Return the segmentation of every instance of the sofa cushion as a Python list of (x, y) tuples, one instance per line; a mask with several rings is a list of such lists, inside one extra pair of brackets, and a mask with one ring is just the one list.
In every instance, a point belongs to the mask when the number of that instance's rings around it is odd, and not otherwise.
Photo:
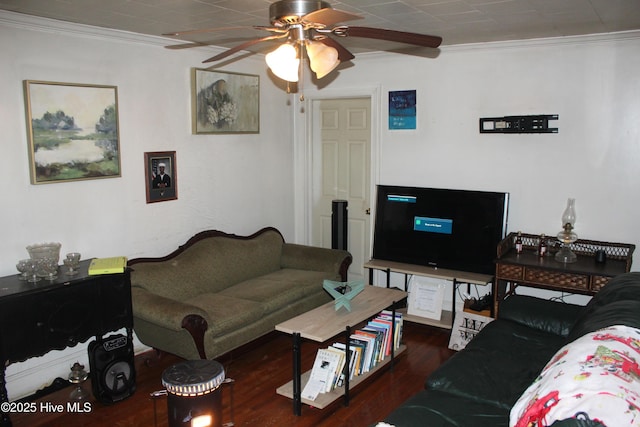
[(200, 294), (219, 291), (239, 282), (274, 271), (279, 269), (283, 240), (278, 232), (269, 230), (250, 239), (243, 239), (218, 236), (205, 238), (196, 242), (168, 261), (160, 262), (137, 262), (133, 267), (134, 272), (131, 276), (132, 286), (138, 286), (165, 297), (184, 301)]
[(567, 336), (579, 315), (584, 308), (583, 306), (566, 303), (558, 301), (545, 300), (531, 296), (521, 295), (512, 295), (500, 303), (499, 318), (519, 323), (539, 330), (558, 335)]
[(384, 421), (396, 427), (507, 427), (509, 419), (508, 410), (481, 402), (473, 401), (457, 396), (433, 390), (424, 390), (414, 395), (402, 404), (401, 409), (393, 412)]
[(260, 303), (264, 314), (269, 314), (297, 301), (311, 294), (323, 292), (322, 284), (323, 280), (328, 274), (323, 272), (289, 269), (283, 269), (255, 278), (246, 280), (223, 290), (218, 294)]
[(592, 420), (600, 421), (607, 426), (640, 426), (640, 330), (623, 325), (616, 325), (586, 335), (562, 347), (547, 364), (536, 381), (526, 390), (511, 410), (510, 425), (518, 427), (539, 426), (549, 426), (556, 421), (580, 416)]
[(588, 311), (586, 315), (581, 316), (572, 329), (567, 339), (567, 343), (576, 340), (584, 335), (613, 325), (622, 324), (638, 328), (640, 328), (640, 300), (619, 300), (600, 306), (593, 310)]
[(426, 388), (440, 390), (480, 402), (488, 403), (508, 410), (537, 376), (541, 369), (564, 342), (562, 337), (509, 321), (498, 319), (485, 326), (474, 339), (469, 342), (463, 351), (455, 354), (444, 363), (427, 379)]
[(632, 272), (616, 276), (595, 295), (584, 308), (570, 332), (568, 342), (572, 341), (590, 332), (616, 324), (624, 324), (636, 327), (640, 327), (640, 283), (640, 272)]
[(613, 278), (593, 297), (585, 307), (585, 311), (589, 311), (596, 308), (618, 300), (636, 300), (640, 301), (640, 272), (632, 272), (621, 274)]
[(257, 321), (263, 316), (263, 310), (261, 304), (257, 302), (236, 298), (215, 293), (206, 293), (187, 300), (185, 302), (197, 307), (208, 313), (208, 330), (212, 332), (213, 337), (223, 335)]

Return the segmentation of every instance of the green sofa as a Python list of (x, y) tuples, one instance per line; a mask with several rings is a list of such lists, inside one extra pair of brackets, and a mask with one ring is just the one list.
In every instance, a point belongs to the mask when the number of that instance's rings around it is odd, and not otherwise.
[[(426, 379), (425, 389), (410, 398), (385, 419), (386, 423), (398, 427), (506, 427), (510, 425), (510, 413), (515, 404), (515, 418), (522, 419), (522, 402), (529, 403), (531, 395), (537, 398), (543, 394), (531, 393), (538, 387), (547, 386), (558, 393), (558, 397), (545, 407), (538, 407), (540, 411), (562, 411), (564, 405), (566, 416), (554, 419), (551, 412), (542, 422), (527, 425), (561, 427), (615, 427), (624, 423), (602, 420), (606, 417), (595, 416), (587, 401), (589, 393), (598, 400), (608, 397), (621, 395), (621, 388), (614, 387), (611, 381), (622, 378), (627, 393), (637, 393), (626, 411), (628, 416), (640, 416), (640, 369), (637, 363), (640, 359), (640, 273), (634, 272), (614, 277), (585, 307), (521, 295), (513, 295), (501, 303), (498, 318), (486, 325), (465, 348), (451, 357)], [(615, 324), (631, 328), (633, 334), (623, 352), (584, 352), (584, 343), (594, 335), (605, 335)], [(549, 367), (563, 373), (578, 369), (582, 375), (543, 375)], [(596, 382), (595, 392), (587, 387), (586, 378)], [(597, 341), (598, 349), (612, 346), (611, 342)], [(568, 355), (575, 355), (578, 363), (568, 360)], [(612, 415), (609, 407), (605, 408), (608, 415)], [(596, 368), (604, 368), (596, 374)], [(524, 405), (532, 410), (536, 407)]]
[(323, 280), (347, 281), (347, 270), (353, 259), (347, 251), (285, 243), (282, 235), (276, 228), (267, 227), (250, 236), (239, 236), (213, 230), (198, 233), (169, 255), (158, 258), (130, 259), (134, 331), (141, 342), (158, 350), (174, 354), (186, 359), (213, 359), (274, 330), (276, 324), (330, 301), (330, 297), (323, 289)]

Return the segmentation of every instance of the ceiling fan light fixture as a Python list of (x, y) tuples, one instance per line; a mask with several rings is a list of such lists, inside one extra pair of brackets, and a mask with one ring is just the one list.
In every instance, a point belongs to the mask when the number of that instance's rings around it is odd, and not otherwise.
[(267, 54), (265, 58), (268, 66), (277, 77), (290, 82), (297, 82), (299, 78), (298, 74), (300, 62), (296, 48), (290, 44), (284, 43), (273, 51)]
[[(269, 15), (271, 26), (251, 26), (255, 30), (269, 31), (271, 35), (249, 40), (234, 46), (204, 61), (206, 63), (219, 61), (242, 51), (254, 52), (249, 48), (259, 43), (280, 40), (285, 43), (266, 55), (266, 63), (275, 76), (290, 83), (304, 81), (304, 68), (302, 64), (308, 56), (310, 69), (315, 73), (317, 79), (321, 79), (329, 74), (341, 63), (350, 61), (356, 57), (335, 38), (353, 37), (387, 41), (431, 48), (437, 48), (442, 42), (442, 37), (403, 31), (391, 30), (379, 28), (343, 25), (347, 21), (365, 18), (353, 13), (335, 9), (326, 0), (271, 0)], [(209, 32), (221, 30), (237, 29), (241, 27), (230, 27), (189, 30), (165, 34), (174, 36)], [(211, 43), (194, 42), (166, 47), (170, 49), (203, 46)]]
[(335, 48), (328, 46), (321, 42), (315, 41), (309, 41), (306, 46), (307, 54), (309, 58), (310, 68), (315, 72), (318, 79), (321, 79), (335, 69), (340, 63), (338, 52)]

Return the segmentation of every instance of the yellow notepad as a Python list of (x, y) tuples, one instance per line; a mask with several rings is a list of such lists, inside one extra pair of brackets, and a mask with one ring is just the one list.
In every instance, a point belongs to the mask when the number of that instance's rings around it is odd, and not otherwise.
[(123, 273), (126, 267), (127, 261), (127, 257), (121, 256), (116, 257), (100, 258), (94, 258), (91, 262), (88, 271), (88, 275), (97, 275), (106, 274)]

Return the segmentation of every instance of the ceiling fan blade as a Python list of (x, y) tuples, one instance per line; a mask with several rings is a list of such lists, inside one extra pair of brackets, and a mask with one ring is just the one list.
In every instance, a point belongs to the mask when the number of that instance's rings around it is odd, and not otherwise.
[(259, 26), (234, 26), (232, 27), (221, 27), (200, 29), (196, 29), (166, 33), (161, 34), (164, 36), (180, 36), (194, 34), (225, 31), (253, 29), (269, 31), (276, 32), (283, 32), (283, 30), (278, 28), (273, 27)]
[(336, 49), (338, 53), (338, 58), (340, 62), (345, 62), (353, 59), (356, 57), (352, 53), (339, 43), (335, 40), (329, 37), (319, 39), (315, 40), (328, 46)]
[(191, 48), (198, 47), (207, 46), (209, 45), (205, 43), (195, 42), (187, 42), (189, 43), (184, 43), (172, 45), (165, 46), (166, 49), (175, 50)]
[(233, 47), (221, 53), (203, 61), (203, 63), (214, 62), (225, 58), (231, 55), (240, 51), (244, 50), (249, 47), (262, 42), (267, 41), (283, 38), (287, 36), (287, 32), (283, 34), (274, 35), (256, 39), (254, 39)]
[(339, 23), (351, 20), (363, 19), (362, 16), (329, 7), (310, 12), (302, 17), (302, 21), (308, 23), (316, 23), (328, 26), (332, 26)]
[(441, 45), (442, 37), (399, 31), (365, 27), (350, 26), (344, 28), (340, 27), (334, 33), (339, 36), (358, 37), (368, 38), (391, 41), (410, 44), (432, 48), (436, 48)]

